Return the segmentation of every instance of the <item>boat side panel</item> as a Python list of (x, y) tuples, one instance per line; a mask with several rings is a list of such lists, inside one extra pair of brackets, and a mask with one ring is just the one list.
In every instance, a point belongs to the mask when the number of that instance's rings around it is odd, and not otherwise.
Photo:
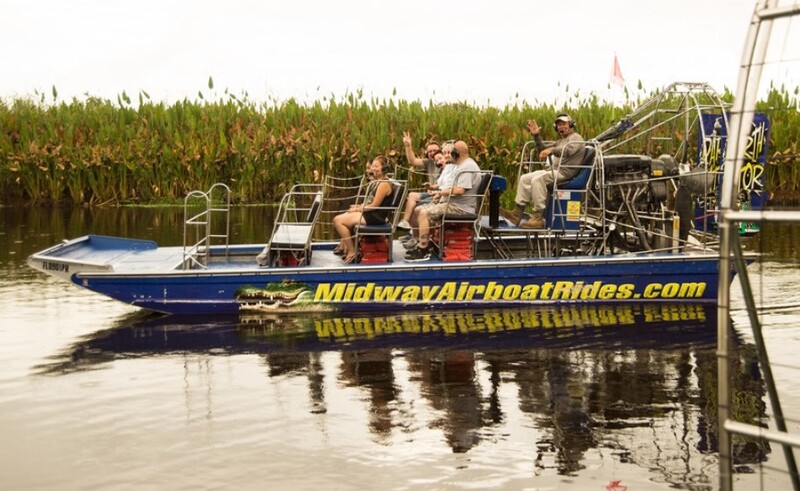
[(374, 309), (479, 307), (536, 304), (636, 302), (648, 301), (714, 302), (717, 289), (717, 259), (711, 256), (699, 257), (686, 256), (677, 258), (664, 256), (619, 261), (589, 260), (582, 262), (515, 263), (467, 264), (459, 267), (371, 268), (342, 268), (326, 270), (270, 269), (239, 273), (201, 272), (190, 274), (124, 275), (102, 274), (78, 275), (74, 280), (78, 285), (133, 305), (168, 313), (230, 313), (248, 311), (282, 311), (286, 312), (368, 310)]

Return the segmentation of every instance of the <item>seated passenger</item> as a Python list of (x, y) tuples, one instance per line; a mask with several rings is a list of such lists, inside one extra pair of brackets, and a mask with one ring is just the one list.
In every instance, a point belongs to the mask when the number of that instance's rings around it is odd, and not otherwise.
[[(423, 168), (426, 178), (425, 186), (434, 185), (436, 183), (442, 167), (436, 157), (441, 154), (441, 150), (437, 142), (431, 140), (426, 146), (426, 157), (422, 158), (416, 157), (412, 148), (412, 140), (409, 132), (405, 131), (403, 134), (403, 143), (406, 156), (410, 166)], [(406, 211), (402, 219), (398, 224), (398, 228), (406, 229), (410, 229), (409, 221), (414, 207), (419, 204), (420, 199), (419, 195), (424, 193), (409, 193), (406, 203)], [(413, 205), (408, 204), (413, 200)]]
[[(552, 156), (551, 168), (538, 170), (521, 175), (518, 182), (515, 200), (516, 208), (512, 210), (501, 210), (501, 215), (512, 225), (528, 229), (541, 229), (545, 226), (544, 215), (547, 205), (548, 192), (547, 186), (553, 184), (556, 179), (560, 182), (570, 179), (580, 171), (579, 167), (561, 167), (562, 162), (568, 166), (579, 165), (583, 157), (584, 145), (574, 143), (583, 141), (582, 137), (574, 130), (575, 124), (569, 115), (562, 113), (557, 116), (554, 126), (561, 138), (551, 145), (544, 145), (540, 135), (540, 128), (535, 120), (528, 120), (528, 127), (535, 141), (539, 159), (543, 161)], [(528, 203), (533, 203), (532, 217), (523, 223), (522, 218)]]
[(431, 184), (435, 183), (440, 171), (435, 162), (434, 156), (441, 152), (439, 144), (435, 141), (430, 141), (426, 146), (426, 153), (424, 158), (416, 157), (413, 151), (410, 133), (406, 131), (403, 134), (403, 142), (406, 155), (410, 166), (423, 168), (425, 173), (427, 182)]
[[(423, 184), (427, 192), (412, 192), (407, 195), (402, 219), (396, 227), (408, 230), (412, 228), (410, 222), (415, 207), (420, 205), (429, 203), (432, 198), (431, 192), (439, 189), (438, 178), (437, 182), (432, 184), (426, 181)], [(446, 161), (443, 153), (439, 152), (434, 157), (437, 168), (442, 169)], [(441, 180), (441, 172), (439, 178)]]
[(425, 183), (429, 193), (412, 193), (408, 195), (418, 194), (424, 199), (426, 194), (428, 198), (409, 205), (409, 201), (407, 201), (405, 211), (408, 217), (408, 223), (409, 233), (399, 239), (403, 245), (408, 250), (414, 249), (418, 242), (418, 224), (416, 218), (415, 209), (420, 206), (431, 202), (435, 191), (448, 187), (452, 187), (452, 183), (455, 176), (456, 165), (452, 160), (451, 153), (454, 143), (452, 140), (444, 143), (440, 159), (444, 164), (435, 184), (432, 185)]
[(367, 225), (376, 225), (385, 223), (389, 213), (389, 209), (377, 209), (391, 202), (394, 189), (388, 179), (388, 175), (393, 169), (386, 157), (379, 155), (372, 162), (369, 169), (371, 181), (367, 189), (367, 193), (363, 204), (354, 204), (347, 211), (335, 216), (333, 220), (333, 226), (341, 238), (341, 244), (343, 251), (343, 260), (345, 264), (352, 263), (356, 258), (357, 252), (353, 237), (356, 224)]
[(428, 260), (430, 256), (429, 234), (431, 222), (439, 221), (445, 215), (468, 215), (474, 213), (477, 202), (477, 196), (466, 192), (478, 186), (481, 178), (480, 169), (475, 161), (468, 154), (468, 145), (460, 140), (455, 142), (450, 154), (454, 161), (454, 182), (448, 187), (444, 187), (434, 193), (432, 203), (415, 208), (414, 217), (419, 226), (419, 237), (417, 245), (406, 254), (405, 260), (410, 262)]
[[(365, 165), (365, 171), (364, 175), (367, 182), (368, 187), (374, 179), (370, 169), (372, 165), (372, 161), (367, 161)], [(344, 255), (346, 251), (345, 250), (345, 246), (344, 239), (340, 239), (340, 241), (334, 249), (333, 253), (337, 255)], [(356, 201), (359, 196), (355, 196)], [(359, 188), (359, 193), (361, 191)]]

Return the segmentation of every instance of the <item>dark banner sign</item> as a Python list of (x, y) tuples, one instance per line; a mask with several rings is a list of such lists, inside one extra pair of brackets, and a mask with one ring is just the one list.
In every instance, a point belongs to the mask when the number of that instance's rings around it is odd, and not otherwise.
[[(764, 186), (764, 168), (767, 156), (770, 127), (770, 121), (764, 113), (755, 113), (745, 153), (745, 161), (742, 167), (739, 179), (738, 201), (741, 209), (761, 209), (768, 196)], [(698, 134), (698, 152), (697, 159), (700, 165), (706, 166), (710, 172), (723, 172), (728, 133), (725, 121), (731, 115), (711, 114), (702, 114), (701, 121), (703, 131)], [(712, 210), (717, 209), (719, 186), (722, 180), (722, 174), (719, 174), (715, 188), (709, 190), (708, 195), (698, 197), (696, 209), (696, 228), (710, 230), (716, 229), (716, 219)], [(740, 225), (740, 232), (747, 234), (757, 232), (759, 227), (755, 224), (744, 224)]]

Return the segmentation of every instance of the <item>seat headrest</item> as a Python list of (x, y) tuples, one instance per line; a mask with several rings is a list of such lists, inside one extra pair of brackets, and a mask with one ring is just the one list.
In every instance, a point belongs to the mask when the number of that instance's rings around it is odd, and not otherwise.
[(596, 150), (594, 146), (590, 145), (585, 146), (584, 154), (581, 165), (588, 165), (592, 164), (595, 156)]
[(322, 200), (322, 192), (318, 192), (315, 197), (308, 214), (306, 218), (306, 223), (313, 223), (316, 219), (321, 206)]
[(483, 195), (488, 187), (489, 183), (491, 182), (492, 176), (492, 172), (482, 172), (479, 183), (475, 193), (478, 195)]
[(403, 197), (405, 186), (401, 183), (393, 183), (392, 185), (394, 189), (392, 199), (391, 206), (395, 208), (400, 206)]

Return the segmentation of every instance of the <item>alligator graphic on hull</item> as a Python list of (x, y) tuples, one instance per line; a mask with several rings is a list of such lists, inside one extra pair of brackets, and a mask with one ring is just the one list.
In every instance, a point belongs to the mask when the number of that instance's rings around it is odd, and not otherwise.
[(313, 303), (313, 293), (310, 287), (304, 283), (290, 280), (284, 280), (280, 282), (267, 283), (264, 287), (258, 287), (247, 285), (238, 289), (236, 293), (236, 299), (239, 304), (239, 312), (269, 312), (283, 310), (326, 311), (332, 310), (332, 308)]

